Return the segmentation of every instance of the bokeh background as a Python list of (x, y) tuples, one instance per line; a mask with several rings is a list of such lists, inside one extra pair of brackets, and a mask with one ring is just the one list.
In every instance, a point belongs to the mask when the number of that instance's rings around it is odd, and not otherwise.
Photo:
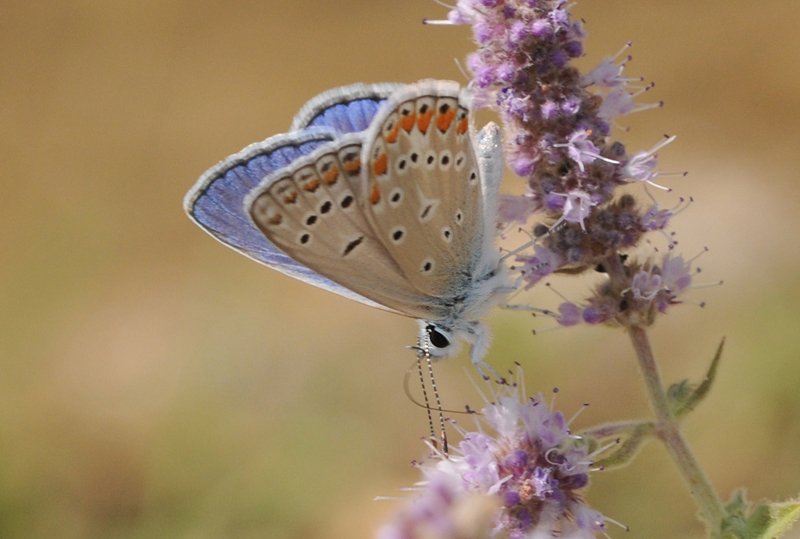
[[(410, 81), (430, 77), (464, 80), (457, 63), (471, 48), (468, 28), (421, 26), (422, 17), (444, 17), (445, 10), (432, 1), (85, 1), (33, 2), (0, 0), (0, 146), (3, 160), (0, 233), (0, 537), (119, 538), (367, 538), (400, 504), (372, 499), (377, 495), (395, 496), (418, 478), (408, 463), (424, 454), (425, 417), (401, 389), (416, 328), (413, 321), (369, 309), (265, 269), (216, 243), (190, 223), (180, 207), (183, 194), (206, 168), (245, 145), (286, 129), (295, 111), (309, 98), (330, 87), (361, 81)], [(634, 41), (629, 72), (658, 82), (644, 100), (665, 100), (666, 108), (625, 118), (620, 137), (633, 149), (648, 148), (665, 133), (679, 136), (662, 154), (662, 170), (690, 171), (689, 177), (665, 179), (680, 194), (697, 202), (673, 222), (687, 257), (707, 247), (699, 282), (726, 281), (723, 286), (693, 290), (691, 304), (672, 310), (652, 334), (667, 381), (701, 376), (719, 340), (728, 340), (715, 391), (685, 423), (686, 434), (718, 490), (726, 497), (739, 485), (748, 485), (751, 498), (785, 499), (800, 492), (800, 340), (797, 158), (800, 147), (800, 50), (794, 37), (800, 10), (798, 2), (585, 0), (575, 10), (588, 24), (586, 67)], [(561, 389), (557, 403), (568, 415), (590, 401), (574, 427), (649, 414), (629, 344), (619, 331), (582, 327), (549, 331), (552, 321), (502, 311), (489, 317), (496, 339), (489, 360), (502, 369), (520, 360), (532, 390)], [(701, 537), (691, 500), (662, 446), (651, 442), (626, 469), (596, 474), (587, 498), (592, 505), (633, 528), (629, 534), (612, 530), (613, 537), (650, 538)], [(439, 383), (449, 405), (479, 404), (468, 380), (471, 371), (465, 357), (439, 365)], [(536, 289), (524, 300), (544, 308), (559, 303), (552, 291)], [(583, 296), (584, 283), (558, 285), (575, 300)]]

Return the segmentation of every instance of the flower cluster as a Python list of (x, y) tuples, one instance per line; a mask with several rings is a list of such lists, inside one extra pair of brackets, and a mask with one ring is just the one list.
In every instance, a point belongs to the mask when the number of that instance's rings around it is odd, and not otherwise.
[[(520, 253), (517, 260), (525, 285), (530, 286), (555, 271), (576, 273), (604, 266), (613, 282), (610, 289), (635, 295), (642, 285), (641, 270), (657, 280), (674, 270), (648, 263), (615, 264), (620, 252), (637, 246), (645, 233), (665, 229), (674, 213), (655, 204), (640, 204), (631, 194), (621, 194), (618, 188), (636, 182), (664, 188), (653, 182), (657, 176), (657, 152), (675, 138), (668, 136), (649, 149), (630, 155), (624, 145), (610, 136), (616, 118), (661, 104), (638, 105), (634, 99), (651, 87), (638, 78), (625, 77), (623, 72), (629, 57), (624, 54), (629, 44), (614, 56), (605, 59), (592, 71), (584, 75), (569, 63), (583, 54), (584, 29), (580, 22), (572, 20), (566, 0), (460, 0), (448, 17), (449, 24), (470, 24), (478, 50), (469, 56), (467, 64), (473, 75), (472, 86), (477, 103), (492, 107), (501, 115), (505, 129), (506, 157), (511, 168), (527, 182), (526, 194), (520, 197), (504, 197), (499, 217), (507, 223), (524, 223), (536, 213), (540, 222), (532, 231), (535, 246), (532, 254)], [(601, 293), (583, 313), (584, 320), (603, 321), (620, 318), (620, 311), (626, 304), (619, 295), (613, 308), (605, 304)], [(663, 297), (684, 289), (653, 283), (643, 295), (658, 311), (675, 299)]]
[[(606, 518), (583, 502), (580, 492), (588, 483), (592, 457), (589, 441), (571, 434), (568, 423), (560, 412), (553, 411), (541, 397), (526, 398), (522, 389), (515, 384), (501, 382), (494, 400), (486, 405), (477, 417), (481, 419), (478, 430), (469, 432), (459, 429), (462, 440), (449, 456), (435, 452), (432, 460), (418, 465), (426, 479), (419, 485), (423, 492), (380, 533), (380, 539), (407, 539), (429, 537), (456, 539), (475, 537), (506, 537), (512, 539), (556, 537), (579, 539), (605, 534)], [(476, 527), (475, 519), (484, 521)]]
[[(571, 326), (581, 322), (592, 324), (608, 323), (627, 327), (638, 326), (648, 326), (653, 323), (657, 314), (665, 312), (669, 306), (681, 303), (677, 298), (690, 284), (694, 272), (690, 263), (668, 251), (658, 263), (652, 259), (646, 261), (642, 264), (636, 262), (626, 265), (620, 264), (625, 278), (604, 281), (585, 305), (579, 305), (573, 302), (566, 301), (559, 306), (559, 313), (556, 319), (562, 326)], [(627, 288), (619, 289), (620, 283), (631, 283)]]

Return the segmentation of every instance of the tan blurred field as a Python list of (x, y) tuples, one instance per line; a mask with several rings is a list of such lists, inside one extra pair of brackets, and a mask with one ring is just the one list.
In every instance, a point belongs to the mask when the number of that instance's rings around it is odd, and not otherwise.
[[(327, 88), (359, 81), (410, 81), (431, 77), (464, 80), (456, 63), (471, 49), (468, 28), (423, 27), (422, 17), (442, 17), (445, 10), (432, 1), (169, 2), (149, 0), (31, 2), (0, 0), (0, 133), (4, 166), (0, 212), (0, 538), (367, 538), (399, 505), (372, 501), (375, 495), (395, 495), (418, 478), (408, 463), (424, 454), (425, 416), (403, 394), (402, 382), (416, 328), (412, 321), (373, 310), (271, 272), (213, 241), (184, 217), (182, 195), (206, 168), (247, 144), (285, 130), (304, 101)], [(653, 337), (667, 381), (700, 377), (720, 338), (728, 337), (721, 372), (711, 397), (686, 421), (685, 432), (716, 487), (726, 498), (736, 486), (748, 485), (751, 498), (786, 498), (800, 493), (800, 325), (798, 152), (800, 148), (800, 48), (795, 37), (800, 11), (797, 1), (582, 1), (576, 11), (588, 21), (587, 66), (634, 40), (629, 72), (657, 82), (645, 100), (665, 100), (666, 108), (627, 118), (631, 133), (617, 132), (631, 149), (649, 148), (664, 132), (679, 138), (662, 153), (662, 170), (690, 170), (688, 177), (667, 179), (679, 195), (694, 197), (695, 203), (673, 223), (687, 257), (711, 247), (700, 261), (703, 283), (724, 279), (725, 285), (690, 292), (697, 304), (676, 308), (656, 326)], [(488, 359), (502, 369), (520, 360), (533, 391), (561, 388), (557, 403), (569, 415), (584, 402), (592, 403), (574, 427), (649, 414), (630, 347), (620, 331), (580, 327), (530, 335), (554, 324), (504, 311), (490, 318), (496, 341)], [(588, 499), (594, 506), (633, 529), (611, 536), (654, 539), (702, 536), (690, 498), (661, 445), (650, 443), (631, 467), (595, 475)], [(451, 407), (475, 401), (467, 358), (440, 365), (439, 379)], [(551, 308), (558, 300), (549, 290), (534, 290), (526, 301)], [(587, 283), (561, 289), (577, 300)]]

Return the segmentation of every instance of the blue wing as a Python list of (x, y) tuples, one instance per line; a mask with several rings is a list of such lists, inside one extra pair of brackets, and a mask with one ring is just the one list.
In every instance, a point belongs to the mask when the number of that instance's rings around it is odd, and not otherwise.
[(329, 90), (309, 100), (301, 109), (295, 117), (291, 127), (292, 132), (315, 126), (328, 128), (339, 134), (364, 131), (368, 128), (377, 111), (388, 96), (403, 85), (395, 83), (380, 83), (376, 84), (358, 84)]
[(329, 130), (316, 128), (294, 133), (278, 135), (251, 145), (222, 161), (203, 174), (184, 199), (184, 208), (191, 219), (216, 239), (235, 250), (282, 273), (373, 307), (386, 308), (322, 276), (291, 258), (269, 241), (253, 223), (245, 211), (243, 202), (248, 193), (267, 175), (290, 164), (298, 158), (331, 141), (334, 136)]
[(202, 175), (184, 199), (184, 208), (192, 220), (220, 242), (249, 257), (287, 275), (368, 305), (391, 310), (346, 288), (315, 272), (291, 258), (269, 241), (252, 222), (244, 207), (244, 200), (265, 176), (290, 165), (298, 158), (308, 154), (342, 134), (364, 131), (369, 127), (374, 116), (388, 96), (403, 85), (392, 83), (358, 84), (329, 90), (309, 100), (294, 118), (290, 133), (277, 135), (249, 146), (222, 161)]

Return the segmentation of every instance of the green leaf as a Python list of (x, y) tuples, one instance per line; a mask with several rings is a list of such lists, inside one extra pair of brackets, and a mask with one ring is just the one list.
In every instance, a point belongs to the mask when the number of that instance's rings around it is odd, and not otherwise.
[(800, 499), (796, 499), (784, 502), (778, 502), (769, 504), (769, 525), (760, 536), (756, 536), (762, 539), (770, 539), (780, 537), (789, 531), (800, 517)]
[(737, 491), (726, 507), (727, 516), (723, 523), (722, 530), (725, 536), (740, 539), (776, 539), (788, 532), (800, 517), (800, 498), (783, 502), (761, 503), (751, 509), (745, 499), (744, 491)]
[(696, 386), (690, 383), (690, 382), (687, 378), (669, 386), (667, 393), (668, 399), (673, 403), (673, 409), (677, 408), (688, 400), (696, 389)]
[(607, 434), (615, 433), (619, 446), (612, 451), (607, 453), (605, 457), (594, 462), (597, 467), (606, 469), (610, 468), (623, 466), (632, 460), (638, 452), (644, 441), (650, 437), (655, 431), (655, 425), (650, 421), (633, 421), (624, 423), (608, 424), (591, 430), (594, 431), (593, 436), (598, 437), (599, 433)]
[(723, 338), (719, 345), (705, 376), (701, 383), (695, 387), (685, 380), (672, 385), (668, 390), (668, 396), (672, 402), (673, 412), (675, 416), (679, 418), (692, 411), (709, 392), (716, 376), (724, 345), (725, 339)]

